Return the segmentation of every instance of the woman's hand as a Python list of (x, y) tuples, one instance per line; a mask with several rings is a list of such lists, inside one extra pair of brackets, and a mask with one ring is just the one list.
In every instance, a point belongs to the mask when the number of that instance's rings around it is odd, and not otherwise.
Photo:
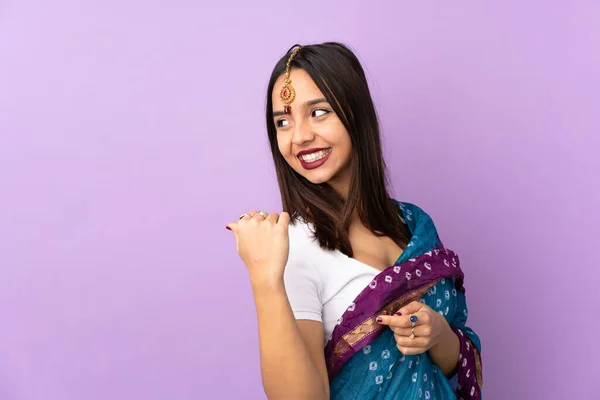
[(253, 211), (242, 216), (238, 222), (232, 222), (225, 226), (233, 232), (236, 242), (236, 248), (238, 253), (248, 269), (252, 284), (261, 286), (265, 285), (270, 287), (282, 283), (284, 270), (289, 254), (289, 241), (288, 230), (290, 219), (289, 214), (284, 212), (280, 215), (276, 213), (267, 214), (262, 212)]
[(417, 301), (415, 301), (402, 308), (394, 316), (387, 316), (383, 315), (377, 318), (377, 322), (383, 325), (388, 325), (393, 332), (396, 340), (397, 347), (403, 355), (412, 355), (425, 353), (441, 342), (444, 336), (452, 332), (449, 325), (443, 316), (428, 306)]

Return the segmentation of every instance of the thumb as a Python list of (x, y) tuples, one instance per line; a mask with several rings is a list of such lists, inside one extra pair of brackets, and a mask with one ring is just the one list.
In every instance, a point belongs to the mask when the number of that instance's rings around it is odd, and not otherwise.
[(423, 306), (422, 302), (417, 301), (413, 301), (400, 309), (398, 312), (402, 315), (405, 315), (414, 314), (421, 310)]
[(289, 213), (285, 212), (282, 212), (279, 216), (278, 222), (277, 223), (286, 227), (289, 226), (290, 222), (290, 217)]

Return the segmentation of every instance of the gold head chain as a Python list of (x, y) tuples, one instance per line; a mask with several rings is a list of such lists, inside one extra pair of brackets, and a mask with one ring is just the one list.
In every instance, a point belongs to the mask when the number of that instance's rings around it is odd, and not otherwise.
[(284, 104), (284, 114), (291, 114), (291, 104), (295, 98), (295, 89), (291, 86), (290, 71), (290, 66), (293, 59), (297, 54), (301, 48), (300, 46), (295, 49), (294, 50), (287, 61), (285, 77), (283, 86), (280, 93), (280, 97)]

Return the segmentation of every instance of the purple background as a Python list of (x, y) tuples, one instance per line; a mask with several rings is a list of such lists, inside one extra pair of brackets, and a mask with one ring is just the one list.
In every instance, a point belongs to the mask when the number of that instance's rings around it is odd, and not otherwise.
[(598, 269), (600, 90), (600, 3), (592, 1), (415, 2), (299, 2), (208, 2), (204, 6), (192, 1), (8, 1), (0, 1), (0, 400), (211, 399), (262, 399), (254, 306), (246, 273), (224, 224), (251, 208), (279, 210), (279, 198), (264, 127), (264, 93), (273, 64), (292, 44), (340, 40), (353, 47), (365, 65), (382, 122), (386, 153), (396, 198), (420, 205), (433, 216), (446, 245), (459, 252), (466, 275), (471, 324), (484, 341), (485, 399), (588, 399), (598, 392)]

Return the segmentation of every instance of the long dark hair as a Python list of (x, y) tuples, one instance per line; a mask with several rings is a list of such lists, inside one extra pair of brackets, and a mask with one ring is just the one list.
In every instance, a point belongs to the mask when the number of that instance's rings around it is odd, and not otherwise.
[(271, 75), (267, 92), (266, 117), (268, 135), (277, 175), (284, 211), (290, 213), (293, 222), (299, 218), (314, 224), (315, 236), (321, 247), (331, 250), (339, 250), (352, 258), (353, 253), (348, 234), (352, 216), (355, 210), (363, 224), (377, 236), (388, 236), (404, 250), (410, 239), (410, 232), (399, 216), (400, 210), (387, 192), (387, 171), (382, 154), (379, 123), (363, 68), (354, 53), (346, 45), (335, 42), (327, 43), (303, 46), (291, 63), (291, 69), (299, 68), (305, 70), (323, 94), (346, 128), (351, 138), (352, 152), (350, 167), (351, 180), (348, 196), (344, 201), (328, 184), (313, 184), (291, 168), (278, 149), (276, 127), (274, 123), (272, 95), (275, 83), (285, 71), (289, 55), (297, 45), (293, 46), (276, 64)]

